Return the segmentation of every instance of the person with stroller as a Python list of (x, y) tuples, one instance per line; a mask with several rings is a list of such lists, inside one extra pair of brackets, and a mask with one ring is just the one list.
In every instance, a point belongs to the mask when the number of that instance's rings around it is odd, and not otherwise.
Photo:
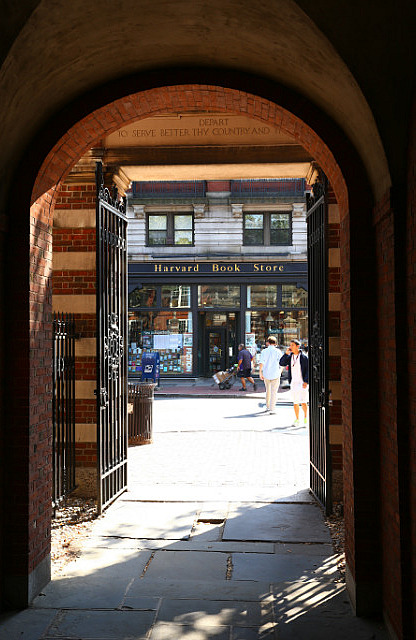
[(244, 344), (239, 344), (238, 362), (237, 375), (241, 380), (241, 385), (240, 391), (246, 391), (246, 379), (253, 385), (253, 390), (256, 391), (257, 390), (257, 386), (252, 376), (252, 363), (253, 357), (251, 353), (246, 348)]

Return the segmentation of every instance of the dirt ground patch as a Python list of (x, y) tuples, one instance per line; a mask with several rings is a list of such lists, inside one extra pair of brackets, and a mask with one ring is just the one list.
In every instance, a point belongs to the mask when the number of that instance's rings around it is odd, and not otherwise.
[(80, 555), (84, 543), (88, 538), (91, 532), (93, 524), (97, 518), (96, 503), (94, 499), (86, 499), (70, 497), (56, 510), (55, 516), (52, 518), (51, 529), (51, 548), (52, 570), (52, 577), (59, 575), (67, 564)]
[(334, 504), (333, 514), (326, 518), (326, 524), (330, 531), (333, 547), (337, 557), (337, 564), (340, 575), (340, 582), (345, 582), (345, 532), (343, 512), (343, 504), (340, 502)]

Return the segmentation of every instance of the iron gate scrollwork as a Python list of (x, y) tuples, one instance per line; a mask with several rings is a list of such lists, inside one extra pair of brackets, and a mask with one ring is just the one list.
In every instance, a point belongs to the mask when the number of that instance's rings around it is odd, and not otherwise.
[(111, 192), (104, 184), (101, 163), (97, 163), (96, 173), (97, 193), (96, 216), (97, 308), (97, 462), (98, 488), (98, 509), (99, 513), (122, 493), (127, 488), (127, 457), (128, 435), (127, 404), (127, 362), (125, 348), (127, 333), (127, 219), (125, 213), (125, 199), (119, 200), (115, 188)]
[(331, 463), (329, 441), (329, 426), (328, 359), (328, 340), (327, 336), (328, 322), (328, 289), (327, 258), (328, 252), (326, 236), (327, 215), (326, 179), (323, 175), (320, 180), (313, 185), (313, 195), (307, 197), (308, 268), (309, 350), (310, 432), (310, 489), (329, 514), (332, 510)]

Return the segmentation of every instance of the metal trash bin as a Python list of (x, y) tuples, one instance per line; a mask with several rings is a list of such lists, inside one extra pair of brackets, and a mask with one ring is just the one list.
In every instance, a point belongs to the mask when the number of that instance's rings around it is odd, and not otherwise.
[(135, 445), (148, 444), (152, 443), (153, 404), (155, 383), (129, 383), (128, 396), (128, 441), (129, 445)]

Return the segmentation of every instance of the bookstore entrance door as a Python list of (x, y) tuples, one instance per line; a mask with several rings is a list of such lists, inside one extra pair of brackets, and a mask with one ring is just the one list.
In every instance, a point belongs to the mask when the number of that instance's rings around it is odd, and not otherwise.
[(207, 358), (208, 368), (208, 376), (212, 376), (216, 372), (220, 370), (225, 370), (227, 366), (227, 359), (226, 328), (211, 328), (206, 330), (206, 342), (208, 350)]
[(206, 377), (210, 377), (220, 370), (225, 370), (237, 362), (238, 346), (238, 341), (237, 330), (239, 314), (235, 312), (210, 311), (200, 314), (200, 338), (203, 346), (202, 351), (204, 360), (201, 369)]

